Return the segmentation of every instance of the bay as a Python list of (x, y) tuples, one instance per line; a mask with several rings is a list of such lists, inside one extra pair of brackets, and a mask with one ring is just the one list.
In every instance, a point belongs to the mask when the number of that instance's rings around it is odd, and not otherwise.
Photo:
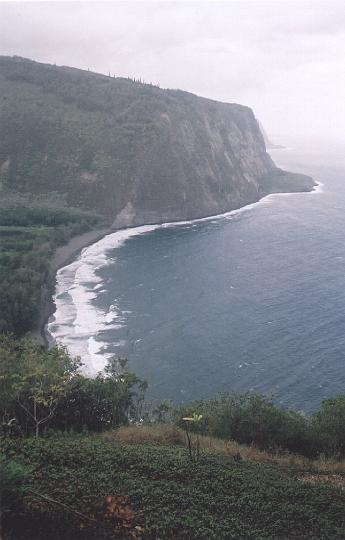
[(90, 375), (96, 373), (111, 355), (129, 358), (129, 368), (149, 381), (149, 398), (179, 402), (211, 397), (226, 391), (253, 391), (272, 395), (276, 402), (309, 412), (317, 408), (322, 399), (345, 391), (345, 184), (345, 160), (341, 149), (312, 146), (312, 150), (292, 148), (271, 152), (275, 161), (289, 170), (309, 174), (322, 184), (314, 193), (273, 195), (240, 211), (198, 222), (134, 229), (113, 234), (84, 251), (82, 257), (58, 272), (56, 298), (57, 310), (47, 326), (53, 338), (67, 345), (72, 354), (80, 354)]

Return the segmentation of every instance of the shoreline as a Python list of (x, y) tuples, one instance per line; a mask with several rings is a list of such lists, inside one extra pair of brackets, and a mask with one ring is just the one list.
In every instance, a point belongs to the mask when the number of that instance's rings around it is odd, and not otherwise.
[(56, 275), (58, 270), (74, 261), (79, 255), (83, 249), (98, 241), (108, 234), (113, 232), (110, 227), (89, 231), (73, 237), (65, 244), (57, 248), (50, 262), (49, 269), (49, 274), (47, 282), (43, 285), (42, 290), (39, 321), (36, 328), (29, 332), (28, 337), (36, 339), (43, 347), (48, 348), (50, 344), (45, 328), (50, 317), (55, 312), (55, 304), (53, 299), (56, 283)]
[(56, 250), (50, 264), (50, 274), (54, 277), (59, 269), (67, 265), (75, 259), (82, 249), (96, 242), (108, 234), (115, 231), (110, 228), (98, 229), (86, 232), (71, 238), (68, 243), (61, 246)]
[(76, 236), (70, 239), (68, 243), (58, 248), (55, 252), (50, 263), (49, 279), (44, 288), (42, 296), (40, 321), (37, 329), (30, 332), (30, 336), (38, 340), (44, 347), (48, 348), (52, 342), (49, 338), (46, 331), (46, 326), (50, 317), (55, 311), (55, 304), (53, 298), (55, 290), (57, 270), (71, 263), (79, 256), (83, 249), (92, 245), (105, 237), (109, 234), (115, 233), (121, 230), (134, 229), (143, 226), (169, 226), (200, 222), (228, 216), (239, 211), (246, 210), (259, 203), (268, 197), (275, 195), (292, 195), (312, 193), (318, 193), (322, 187), (322, 183), (314, 180), (314, 186), (309, 191), (296, 191), (286, 192), (280, 191), (264, 194), (256, 200), (234, 209), (218, 214), (195, 218), (187, 220), (165, 221), (153, 223), (149, 223), (114, 229), (110, 227), (87, 232)]

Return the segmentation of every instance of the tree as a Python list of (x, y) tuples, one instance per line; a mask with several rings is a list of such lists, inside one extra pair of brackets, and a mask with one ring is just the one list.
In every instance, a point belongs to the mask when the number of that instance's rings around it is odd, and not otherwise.
[(64, 347), (57, 346), (47, 350), (30, 340), (16, 340), (12, 335), (0, 335), (0, 402), (1, 430), (3, 435), (12, 436), (19, 433), (26, 435), (34, 433), (37, 438), (43, 428), (49, 425), (54, 429), (83, 431), (85, 428), (91, 431), (101, 431), (119, 426), (141, 418), (144, 398), (148, 383), (127, 370), (127, 360), (112, 358), (108, 363), (104, 371), (92, 379), (85, 376), (77, 370), (81, 365), (80, 360), (71, 358)]
[(148, 385), (147, 381), (141, 379), (135, 374), (127, 370), (127, 366), (128, 360), (114, 357), (109, 360), (104, 372), (101, 376), (107, 389), (107, 393), (111, 403), (112, 412), (111, 413), (111, 427), (115, 427), (122, 424), (128, 423), (129, 419), (139, 420), (141, 415), (142, 407), (145, 395)]
[(30, 424), (34, 429), (35, 437), (39, 435), (42, 426), (47, 424), (53, 417), (59, 403), (67, 393), (74, 377), (81, 363), (78, 358), (72, 359), (64, 347), (56, 346), (47, 351), (35, 342), (28, 340), (16, 341), (11, 335), (0, 336), (0, 388), (2, 395), (1, 405), (3, 419), (11, 410), (12, 417), (17, 419), (25, 432), (31, 431)]
[(142, 415), (142, 409), (147, 383), (139, 378), (133, 373), (127, 370), (127, 360), (114, 358), (109, 360), (105, 370), (92, 379), (79, 374), (74, 377), (68, 393), (60, 402), (56, 410), (54, 419), (51, 424), (53, 428), (64, 430), (73, 430), (80, 432), (85, 429), (98, 432), (124, 425), (133, 420), (139, 420)]

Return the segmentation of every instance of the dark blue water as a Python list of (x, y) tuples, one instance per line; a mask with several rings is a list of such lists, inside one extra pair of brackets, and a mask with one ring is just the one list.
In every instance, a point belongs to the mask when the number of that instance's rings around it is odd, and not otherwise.
[(279, 403), (308, 411), (315, 409), (323, 398), (345, 391), (345, 159), (314, 153), (307, 155), (286, 150), (272, 156), (291, 170), (306, 172), (324, 184), (322, 193), (287, 195), (270, 197), (251, 209), (231, 217), (185, 226), (158, 230), (132, 238), (112, 253), (114, 263), (99, 270), (99, 275), (104, 279), (106, 291), (97, 298), (96, 304), (106, 311), (115, 300), (124, 317), (124, 327), (105, 331), (102, 336), (111, 352), (128, 358), (130, 368), (149, 381), (151, 398), (184, 401), (197, 398), (209, 398), (221, 392), (234, 391), (254, 391), (271, 395)]

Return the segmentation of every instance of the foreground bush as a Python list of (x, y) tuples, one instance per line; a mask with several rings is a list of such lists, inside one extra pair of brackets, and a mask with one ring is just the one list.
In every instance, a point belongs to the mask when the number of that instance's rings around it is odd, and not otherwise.
[(36, 437), (50, 429), (66, 431), (82, 431), (86, 429), (92, 431), (102, 431), (128, 423), (130, 417), (135, 418), (140, 412), (147, 384), (126, 368), (126, 360), (110, 359), (103, 373), (92, 379), (84, 377), (78, 370), (81, 365), (80, 359), (71, 357), (63, 347), (56, 346), (48, 350), (29, 340), (16, 340), (10, 335), (0, 335), (0, 416), (2, 423), (0, 427), (0, 436), (28, 436), (34, 433)]
[[(1, 440), (0, 448), (4, 455), (24, 465), (31, 464), (33, 469), (30, 485), (31, 494), (26, 495), (24, 513), (6, 521), (6, 532), (12, 530), (17, 540), (82, 540), (108, 538), (116, 539), (139, 538), (146, 540), (214, 540), (303, 539), (310, 538), (326, 540), (345, 537), (344, 492), (333, 488), (309, 485), (293, 479), (273, 467), (234, 461), (231, 457), (214, 456), (201, 454), (199, 464), (191, 464), (185, 449), (150, 445), (123, 445), (100, 436), (87, 437), (79, 436), (48, 439)], [(46, 495), (50, 500), (43, 500), (36, 494)], [(81, 512), (85, 518), (76, 515), (73, 511)], [(59, 502), (71, 509), (59, 506)]]
[[(318, 413), (311, 417), (308, 417), (302, 413), (280, 408), (274, 404), (272, 400), (262, 395), (250, 394), (238, 395), (228, 394), (214, 400), (194, 402), (187, 406), (177, 409), (176, 414), (177, 424), (182, 426), (181, 417), (196, 412), (203, 415), (202, 433), (210, 436), (230, 440), (234, 440), (242, 444), (253, 445), (265, 450), (286, 450), (309, 457), (315, 457), (323, 453), (332, 456), (336, 448), (338, 457), (345, 456), (345, 429), (339, 429), (338, 425), (343, 421), (345, 426), (345, 397), (342, 401), (343, 413), (339, 415), (341, 407), (337, 400), (338, 410), (326, 400)], [(338, 436), (334, 438), (337, 431)]]
[(345, 456), (345, 395), (340, 395), (323, 401), (321, 405), (320, 410), (315, 413), (313, 417), (313, 425), (320, 448), (325, 455), (329, 456), (340, 457), (340, 458)]
[(22, 498), (26, 490), (27, 483), (30, 473), (30, 468), (11, 459), (7, 459), (3, 456), (0, 456), (0, 514), (4, 514), (10, 512), (14, 513), (18, 511), (23, 502)]
[(264, 396), (254, 394), (234, 395), (228, 394), (214, 400), (196, 402), (178, 411), (178, 418), (187, 414), (194, 410), (203, 415), (203, 433), (212, 436), (225, 439), (232, 439), (244, 444), (252, 444), (262, 449), (283, 449), (309, 456), (316, 454), (310, 419), (299, 413), (279, 408), (270, 400)]

